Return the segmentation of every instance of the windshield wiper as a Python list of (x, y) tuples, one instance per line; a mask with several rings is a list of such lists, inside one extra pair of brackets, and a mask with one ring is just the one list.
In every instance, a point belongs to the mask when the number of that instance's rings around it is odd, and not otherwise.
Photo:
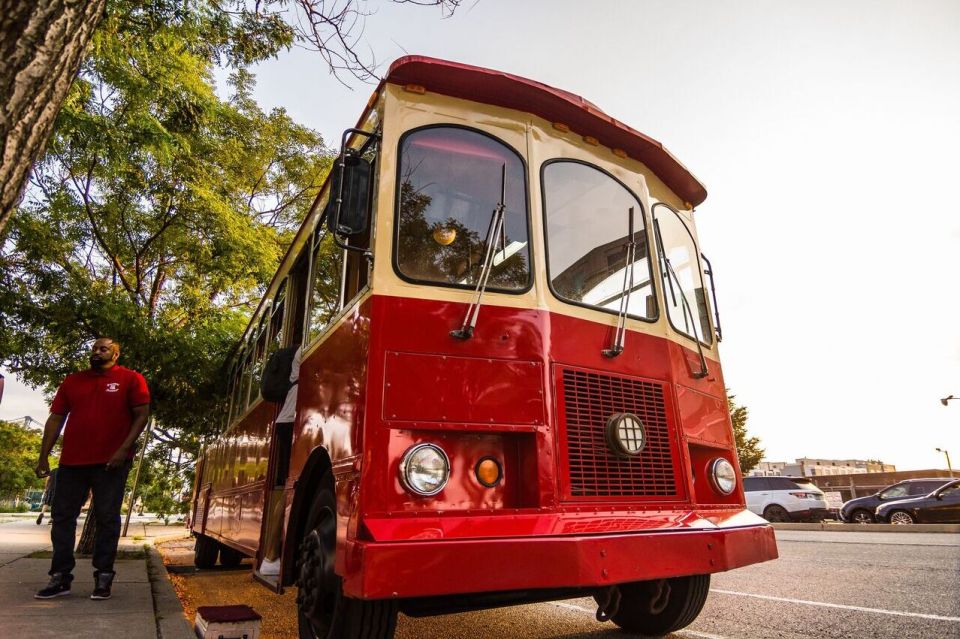
[(658, 251), (662, 268), (667, 274), (668, 285), (674, 305), (676, 305), (676, 299), (674, 295), (673, 282), (677, 283), (675, 288), (679, 289), (685, 322), (689, 321), (689, 325), (692, 329), (694, 340), (696, 344), (700, 362), (700, 370), (691, 374), (696, 379), (702, 379), (709, 374), (706, 361), (697, 329), (697, 323), (678, 277), (665, 251), (658, 220), (654, 218), (654, 228)]
[(709, 278), (714, 312), (716, 336), (718, 342), (722, 341), (722, 331), (717, 300), (714, 277), (714, 273), (712, 265), (709, 259), (701, 252), (701, 256), (707, 265), (705, 273)]
[(626, 243), (626, 266), (624, 272), (624, 284), (621, 290), (620, 307), (618, 312), (617, 325), (612, 344), (610, 348), (602, 350), (602, 355), (611, 358), (621, 354), (624, 349), (626, 316), (629, 306), (629, 300), (634, 287), (634, 265), (637, 245), (634, 233), (634, 208), (630, 207), (628, 211), (628, 239)]
[(505, 255), (506, 251), (505, 234), (503, 230), (505, 207), (505, 179), (506, 165), (502, 164), (500, 198), (493, 211), (486, 241), (486, 251), (479, 278), (475, 290), (475, 298), (468, 307), (461, 328), (450, 332), (451, 336), (457, 339), (465, 340), (473, 337), (482, 296), (485, 291), (490, 274), (492, 270), (498, 239), (501, 246), (501, 255)]

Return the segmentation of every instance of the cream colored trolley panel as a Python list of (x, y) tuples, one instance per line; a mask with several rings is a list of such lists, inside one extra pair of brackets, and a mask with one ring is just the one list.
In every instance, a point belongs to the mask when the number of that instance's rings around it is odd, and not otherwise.
[[(522, 156), (527, 166), (530, 215), (530, 236), (534, 285), (531, 291), (521, 295), (486, 293), (485, 303), (518, 308), (537, 308), (590, 321), (616, 326), (617, 315), (565, 303), (554, 297), (549, 289), (544, 246), (543, 204), (540, 172), (544, 162), (554, 159), (574, 159), (592, 164), (608, 172), (627, 185), (643, 204), (644, 224), (649, 230), (651, 223), (651, 204), (656, 201), (668, 203), (678, 210), (685, 209), (682, 200), (642, 163), (632, 159), (617, 157), (609, 147), (587, 144), (577, 132), (562, 133), (549, 122), (531, 114), (435, 94), (417, 95), (407, 93), (396, 85), (388, 84), (384, 90), (384, 123), (377, 223), (380, 230), (375, 239), (376, 260), (372, 285), (376, 293), (423, 299), (470, 302), (472, 291), (408, 283), (398, 277), (393, 268), (393, 246), (397, 164), (399, 140), (405, 132), (419, 127), (444, 123), (469, 127), (488, 133), (508, 144)], [(628, 330), (665, 338), (690, 348), (689, 340), (670, 330), (666, 317), (662, 287), (658, 281), (656, 286), (660, 317), (656, 323), (627, 319)], [(655, 278), (659, 275), (655, 265), (652, 270)], [(712, 349), (704, 347), (705, 353), (711, 354)]]
[[(563, 133), (544, 120), (534, 117), (529, 132), (529, 149), (532, 197), (535, 207), (533, 215), (534, 225), (538, 237), (542, 243), (546, 235), (543, 204), (542, 170), (545, 163), (554, 160), (575, 160), (595, 166), (609, 173), (626, 185), (643, 205), (643, 225), (649, 227), (646, 183), (641, 164), (633, 162), (635, 166), (628, 168), (607, 147), (590, 145), (583, 141), (581, 136), (572, 132)], [(555, 297), (549, 287), (549, 278), (545, 251), (541, 251), (536, 258), (536, 282), (539, 306), (551, 312), (615, 326), (618, 322), (616, 314), (594, 310), (564, 302)], [(628, 319), (627, 327), (631, 330), (664, 337), (667, 333), (659, 323), (642, 322)], [(598, 345), (603, 349), (610, 345)]]
[[(377, 293), (411, 298), (469, 303), (474, 297), (474, 291), (440, 286), (407, 283), (400, 278), (393, 269), (393, 240), (395, 235), (396, 181), (400, 138), (408, 131), (425, 126), (446, 124), (467, 127), (489, 134), (514, 149), (526, 163), (526, 131), (529, 115), (519, 112), (430, 93), (424, 95), (410, 94), (394, 84), (387, 84), (384, 89), (384, 125), (381, 158), (380, 184), (378, 194), (377, 226), (380, 230), (375, 239), (375, 262), (372, 287)], [(517, 308), (532, 308), (536, 306), (535, 292), (531, 290), (521, 294), (485, 293), (482, 303)], [(542, 250), (542, 239), (531, 229), (531, 250), (535, 261)], [(528, 170), (528, 200), (531, 187)]]
[[(618, 157), (607, 147), (588, 144), (575, 132), (561, 132), (540, 118), (531, 117), (529, 155), (530, 162), (532, 202), (536, 206), (533, 216), (533, 226), (539, 238), (545, 238), (541, 177), (541, 168), (545, 162), (558, 159), (568, 159), (586, 162), (606, 171), (626, 185), (637, 197), (643, 205), (644, 224), (649, 233), (652, 226), (652, 205), (657, 202), (667, 203), (682, 211), (682, 202), (665, 184), (642, 163), (631, 159)], [(536, 257), (536, 282), (539, 306), (552, 312), (616, 326), (617, 314), (598, 311), (563, 302), (555, 297), (549, 289), (545, 254), (542, 250)], [(666, 315), (664, 294), (656, 264), (655, 254), (651, 254), (651, 273), (656, 282), (655, 287), (660, 316), (657, 322), (653, 323), (627, 318), (626, 326), (629, 330), (668, 339), (687, 348), (697, 348), (684, 336), (678, 335), (669, 325)], [(692, 226), (692, 215), (687, 210), (683, 217)], [(705, 354), (712, 355), (711, 348), (704, 347)]]

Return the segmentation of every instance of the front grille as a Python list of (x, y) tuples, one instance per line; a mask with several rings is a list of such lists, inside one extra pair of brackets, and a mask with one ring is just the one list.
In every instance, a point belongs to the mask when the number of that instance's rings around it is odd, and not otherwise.
[[(563, 386), (559, 394), (563, 403), (560, 413), (566, 437), (568, 478), (567, 495), (572, 498), (608, 497), (659, 498), (679, 498), (675, 476), (674, 447), (667, 424), (663, 384), (575, 369), (563, 368), (560, 381)], [(605, 429), (608, 418), (615, 413), (632, 413), (640, 418), (646, 429), (647, 443), (640, 455), (627, 458), (616, 455), (610, 450), (605, 439)]]

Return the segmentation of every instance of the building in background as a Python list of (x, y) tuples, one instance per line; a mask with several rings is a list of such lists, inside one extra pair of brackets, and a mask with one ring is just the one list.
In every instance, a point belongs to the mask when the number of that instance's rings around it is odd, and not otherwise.
[(789, 464), (786, 462), (771, 462), (761, 461), (757, 466), (748, 473), (749, 476), (783, 476), (787, 474), (782, 470)]
[(850, 459), (844, 460), (805, 458), (797, 458), (794, 463), (784, 462), (770, 462), (762, 461), (748, 474), (752, 476), (765, 476), (816, 477), (861, 474), (896, 471), (895, 465), (884, 463), (878, 460), (858, 460)]

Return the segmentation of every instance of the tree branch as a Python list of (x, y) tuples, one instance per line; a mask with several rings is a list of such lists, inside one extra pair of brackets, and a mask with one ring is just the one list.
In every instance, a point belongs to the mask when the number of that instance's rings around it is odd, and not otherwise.
[(148, 249), (170, 226), (179, 215), (179, 211), (174, 212), (173, 196), (170, 195), (164, 215), (164, 220), (159, 229), (148, 238), (141, 247), (137, 254), (138, 259), (145, 254)]
[(102, 250), (113, 264), (124, 287), (136, 302), (137, 293), (127, 280), (123, 266), (119, 259), (110, 249), (106, 242), (96, 221), (91, 204), (92, 198), (90, 194), (90, 189), (92, 181), (92, 174), (97, 163), (97, 159), (95, 157), (87, 172), (83, 187), (77, 182), (77, 178), (71, 170), (70, 177), (72, 182), (82, 196), (85, 211), (95, 238)]
[(167, 263), (162, 259), (159, 264), (152, 284), (148, 308), (148, 315), (151, 320), (155, 319), (155, 314), (158, 303), (160, 293), (167, 276), (164, 267)]

